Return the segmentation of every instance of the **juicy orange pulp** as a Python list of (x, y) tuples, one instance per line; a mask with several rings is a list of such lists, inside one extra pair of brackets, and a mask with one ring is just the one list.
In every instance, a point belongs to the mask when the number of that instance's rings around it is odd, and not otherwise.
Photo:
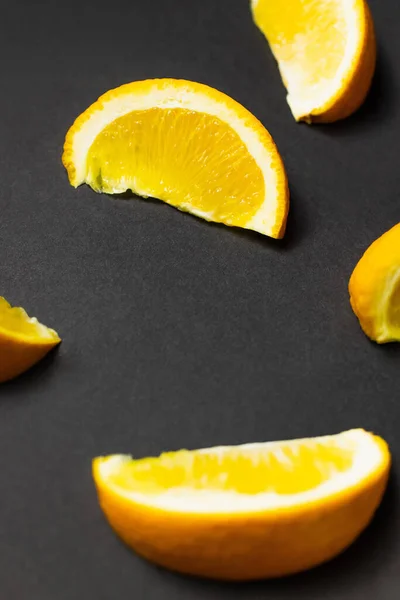
[(334, 78), (343, 59), (346, 43), (346, 24), (341, 4), (336, 0), (324, 0), (324, 10), (316, 10), (317, 2), (304, 2), (304, 0), (292, 0), (281, 2), (273, 0), (266, 2), (259, 2), (259, 8), (255, 5), (254, 12), (258, 25), (265, 34), (279, 63), (284, 83), (288, 85), (292, 94), (301, 95), (302, 91), (308, 95), (318, 94), (318, 89), (324, 90), (327, 83)]
[(9, 303), (2, 297), (0, 297), (0, 334), (5, 335), (9, 334), (15, 336), (19, 336), (27, 340), (31, 339), (36, 340), (40, 339), (43, 341), (60, 341), (57, 333), (53, 330), (39, 323), (36, 318), (29, 318), (25, 310), (20, 307), (11, 307)]
[(153, 108), (146, 110), (134, 111), (113, 121), (97, 136), (90, 148), (87, 159), (87, 181), (94, 190), (109, 193), (118, 193), (130, 189), (143, 196), (155, 197), (183, 210), (188, 208), (206, 218), (236, 226), (244, 226), (260, 207), (265, 197), (265, 187), (262, 172), (235, 131), (220, 119), (210, 115), (180, 108), (163, 109)]
[(235, 450), (231, 448), (228, 452), (216, 453), (180, 451), (176, 453), (166, 453), (157, 458), (149, 458), (127, 462), (121, 466), (120, 470), (110, 475), (110, 481), (119, 487), (134, 490), (149, 494), (156, 494), (172, 488), (189, 488), (193, 490), (218, 491), (232, 491), (242, 494), (256, 494), (264, 492), (271, 492), (279, 494), (294, 494), (312, 489), (331, 478), (333, 473), (345, 472), (352, 465), (353, 453), (351, 448), (339, 448), (333, 441), (331, 445), (310, 441), (305, 445), (282, 444), (278, 455), (273, 452), (266, 453), (264, 449), (255, 454), (254, 448)]
[(391, 296), (390, 300), (388, 304), (388, 322), (391, 327), (399, 332), (400, 332), (400, 282), (395, 288)]

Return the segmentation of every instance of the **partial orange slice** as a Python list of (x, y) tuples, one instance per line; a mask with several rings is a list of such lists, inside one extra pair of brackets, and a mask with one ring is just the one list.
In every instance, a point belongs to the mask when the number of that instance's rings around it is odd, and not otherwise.
[(142, 556), (169, 569), (200, 576), (230, 580), (246, 580), (283, 576), (310, 568), (332, 558), (350, 545), (368, 524), (380, 502), (386, 486), (390, 464), (390, 455), (387, 444), (380, 438), (360, 429), (326, 437), (168, 453), (156, 458), (135, 460), (128, 456), (117, 455), (94, 459), (93, 473), (101, 507), (111, 526), (122, 539)]
[(274, 0), (250, 0), (255, 22), (266, 37), (277, 61), (283, 81), (288, 92), (287, 100), (296, 121), (317, 122), (330, 122), (345, 118), (354, 112), (362, 104), (370, 87), (376, 63), (376, 45), (372, 18), (366, 0), (285, 0), (281, 2)]
[(36, 318), (30, 318), (23, 308), (12, 307), (4, 298), (0, 296), (0, 383), (14, 378), (27, 370), (42, 359), (52, 348), (59, 344), (61, 340), (56, 332), (39, 323)]
[(272, 138), (259, 121), (241, 105), (221, 92), (199, 83), (170, 79), (136, 81), (110, 91), (103, 95), (76, 120), (66, 136), (63, 159), (71, 184), (76, 187), (83, 183), (89, 184), (95, 191), (113, 194), (130, 190), (143, 197), (154, 197), (208, 220), (253, 230), (278, 239), (284, 234), (289, 202), (288, 186), (283, 164)]
[(367, 250), (360, 260), (354, 270), (349, 283), (350, 298), (352, 307), (360, 322), (362, 328), (368, 337), (381, 344), (400, 340), (400, 222), (374, 242)]

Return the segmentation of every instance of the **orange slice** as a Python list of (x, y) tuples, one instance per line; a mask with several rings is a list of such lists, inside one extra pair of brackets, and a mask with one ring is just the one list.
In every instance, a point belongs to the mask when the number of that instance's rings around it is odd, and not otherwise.
[(36, 318), (30, 318), (22, 308), (12, 307), (4, 298), (0, 296), (0, 383), (16, 377), (31, 367), (39, 361), (54, 347), (61, 341), (57, 333), (53, 330), (46, 327), (38, 322)]
[(67, 134), (64, 147), (63, 162), (68, 172), (70, 182), (74, 187), (87, 182), (95, 191), (113, 194), (130, 190), (143, 197), (154, 197), (208, 220), (254, 230), (278, 239), (284, 235), (289, 199), (287, 181), (282, 161), (271, 136), (254, 116), (234, 100), (219, 91), (198, 83), (171, 79), (161, 79), (134, 82), (110, 91), (102, 96), (77, 119)]
[(317, 122), (330, 122), (345, 118), (354, 112), (363, 102), (369, 89), (375, 68), (376, 58), (376, 45), (372, 18), (366, 0), (285, 0), (281, 2), (274, 0), (250, 0), (254, 21), (266, 37), (277, 61), (283, 81), (288, 92), (287, 100), (296, 121)]
[(156, 458), (134, 460), (128, 456), (117, 455), (94, 459), (93, 473), (101, 507), (111, 526), (122, 539), (142, 556), (169, 569), (200, 576), (230, 580), (246, 580), (281, 576), (305, 570), (334, 557), (352, 543), (370, 521), (384, 493), (390, 466), (390, 454), (386, 443), (378, 437), (359, 429), (327, 437), (168, 453)]
[(400, 340), (400, 222), (374, 242), (367, 250), (360, 260), (354, 270), (349, 283), (350, 298), (352, 307), (360, 322), (362, 328), (368, 337), (381, 344)]

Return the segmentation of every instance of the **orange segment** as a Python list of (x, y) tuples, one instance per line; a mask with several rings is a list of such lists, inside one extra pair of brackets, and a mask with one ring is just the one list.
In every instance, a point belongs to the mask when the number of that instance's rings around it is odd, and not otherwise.
[(126, 543), (144, 557), (170, 569), (205, 577), (242, 580), (282, 576), (304, 570), (332, 558), (347, 547), (369, 523), (381, 499), (386, 486), (390, 464), (389, 449), (383, 440), (362, 430), (353, 430), (335, 436), (280, 442), (167, 453), (157, 458), (134, 460), (128, 456), (118, 455), (94, 459), (93, 473), (101, 506), (111, 526)]
[(178, 208), (208, 220), (254, 230), (278, 239), (284, 234), (289, 204), (288, 186), (283, 164), (272, 138), (258, 120), (242, 106), (221, 92), (199, 83), (170, 79), (132, 82), (106, 93), (77, 119), (66, 136), (63, 159), (71, 184), (76, 186), (87, 182), (96, 192), (119, 193), (130, 190), (143, 197), (156, 197)]
[(30, 318), (21, 307), (12, 307), (4, 298), (0, 297), (0, 383), (16, 377), (31, 367), (44, 357), (53, 347), (59, 344), (61, 340), (56, 332), (39, 323), (36, 318)]
[(375, 67), (376, 55), (376, 46), (372, 18), (366, 2), (362, 0), (289, 0), (280, 3), (274, 0), (251, 0), (251, 6), (255, 22), (266, 37), (277, 61), (283, 81), (288, 91), (288, 102), (296, 120), (311, 122), (315, 121), (328, 122), (346, 117), (357, 109), (363, 101), (369, 89)]
[(400, 223), (379, 238), (369, 247), (356, 266), (352, 274), (349, 284), (349, 289), (351, 304), (363, 330), (371, 339), (380, 343), (385, 343), (395, 341), (400, 341)]

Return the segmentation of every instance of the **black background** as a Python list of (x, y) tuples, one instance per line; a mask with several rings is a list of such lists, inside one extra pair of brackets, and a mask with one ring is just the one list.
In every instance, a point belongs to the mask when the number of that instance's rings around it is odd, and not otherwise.
[[(285, 102), (285, 91), (267, 44), (252, 22), (247, 0), (55, 1), (2, 0), (0, 24), (0, 176), (0, 293), (59, 331), (64, 344), (29, 373), (0, 388), (0, 600), (170, 600), (224, 599), (395, 600), (400, 592), (400, 524), (397, 476), (400, 453), (399, 429), (400, 346), (377, 347), (363, 335), (348, 303), (347, 281), (364, 248), (400, 219), (399, 180), (400, 3), (396, 0), (370, 0), (379, 42), (379, 58), (373, 88), (365, 105), (353, 118), (330, 126), (296, 125)], [(245, 585), (220, 584), (181, 577), (151, 566), (135, 556), (112, 535), (98, 507), (90, 472), (92, 456), (126, 451), (141, 457), (183, 447), (191, 448), (335, 433), (357, 426), (373, 430), (388, 439), (395, 459), (390, 488), (373, 524), (348, 552), (324, 567), (286, 580)], [(156, 201), (111, 199), (84, 186), (77, 190), (69, 186), (60, 158), (64, 136), (75, 117), (103, 92), (131, 80), (166, 76), (192, 79), (215, 86), (241, 102), (261, 120), (275, 138), (286, 165), (293, 200), (286, 238), (280, 243), (255, 234), (206, 223)]]

